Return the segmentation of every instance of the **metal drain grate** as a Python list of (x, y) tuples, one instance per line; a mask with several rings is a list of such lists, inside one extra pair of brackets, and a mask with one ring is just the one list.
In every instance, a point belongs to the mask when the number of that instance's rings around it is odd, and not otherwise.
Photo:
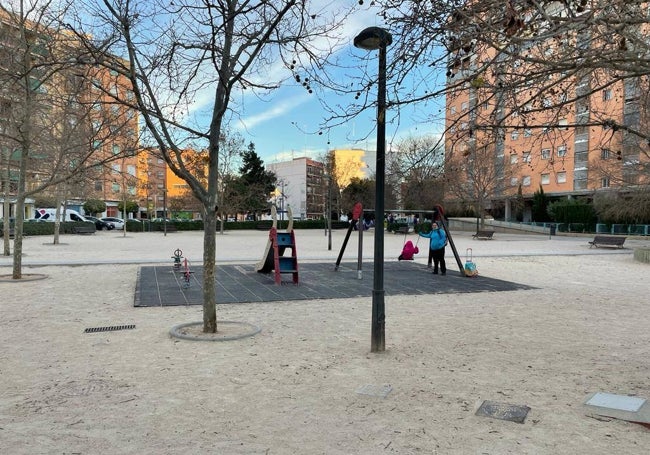
[(121, 330), (134, 329), (136, 325), (132, 324), (131, 325), (111, 326), (104, 327), (86, 328), (83, 333), (92, 333), (101, 332), (114, 331)]

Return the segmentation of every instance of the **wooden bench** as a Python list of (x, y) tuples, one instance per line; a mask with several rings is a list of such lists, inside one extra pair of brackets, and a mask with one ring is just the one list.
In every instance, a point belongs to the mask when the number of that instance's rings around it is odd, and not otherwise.
[(269, 221), (268, 223), (260, 223), (256, 224), (256, 230), (266, 231), (270, 231), (272, 225)]
[(612, 247), (623, 248), (623, 245), (627, 237), (621, 236), (606, 236), (596, 235), (593, 241), (587, 242), (590, 244), (590, 248), (595, 246), (598, 247), (604, 246), (607, 247)]
[(96, 231), (94, 224), (93, 225), (83, 226), (73, 226), (71, 230), (72, 234), (94, 234)]
[(490, 240), (493, 239), (494, 231), (479, 230), (479, 231), (472, 235), (473, 238), (478, 239)]
[(393, 232), (395, 232), (395, 234), (408, 234), (410, 229), (409, 230), (409, 226), (402, 226)]

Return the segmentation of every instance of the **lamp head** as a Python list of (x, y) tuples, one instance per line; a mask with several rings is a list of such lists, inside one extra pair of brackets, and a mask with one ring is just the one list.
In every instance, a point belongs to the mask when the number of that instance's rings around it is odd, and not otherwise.
[(368, 27), (361, 32), (355, 37), (353, 42), (355, 47), (366, 50), (376, 50), (382, 47), (386, 47), (392, 43), (392, 35), (385, 29), (378, 27)]

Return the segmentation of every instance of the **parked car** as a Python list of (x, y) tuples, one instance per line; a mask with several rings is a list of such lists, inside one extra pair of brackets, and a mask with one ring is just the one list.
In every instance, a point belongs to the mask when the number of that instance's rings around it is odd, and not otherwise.
[(100, 220), (110, 224), (112, 225), (114, 229), (122, 230), (124, 227), (124, 220), (120, 218), (112, 217), (104, 217), (100, 219)]
[(110, 230), (114, 229), (114, 225), (102, 220), (92, 216), (85, 215), (84, 217), (89, 221), (94, 222), (97, 230)]

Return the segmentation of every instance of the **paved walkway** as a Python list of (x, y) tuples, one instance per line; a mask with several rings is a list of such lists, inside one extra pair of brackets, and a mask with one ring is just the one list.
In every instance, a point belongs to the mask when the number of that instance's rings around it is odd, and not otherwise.
[[(331, 249), (328, 249), (329, 237), (321, 230), (296, 230), (296, 241), (299, 264), (299, 286), (290, 283), (290, 275), (283, 275), (284, 284), (275, 285), (273, 274), (257, 274), (255, 265), (261, 259), (268, 237), (264, 231), (234, 231), (217, 235), (217, 280), (215, 284), (219, 303), (229, 303), (344, 298), (371, 295), (373, 284), (373, 267), (374, 239), (372, 231), (351, 236), (338, 271), (333, 269), (347, 231), (332, 231)], [(86, 235), (64, 235), (58, 245), (51, 244), (51, 237), (30, 237), (25, 239), (22, 263), (26, 273), (33, 267), (54, 265), (65, 266), (111, 264), (140, 264), (134, 299), (134, 306), (198, 305), (202, 302), (202, 270), (203, 232), (151, 233), (133, 232), (121, 233), (112, 231)], [(461, 275), (451, 249), (447, 248), (448, 276), (432, 275), (426, 265), (426, 241), (418, 242), (416, 235), (397, 235), (386, 233), (384, 245), (384, 289), (387, 295), (410, 295), (502, 291), (526, 289), (525, 278), (513, 282), (498, 280), (482, 274), (475, 278), (467, 278)], [(480, 268), (481, 257), (539, 256), (632, 254), (632, 246), (650, 245), (650, 239), (629, 239), (625, 249), (589, 248), (588, 242), (593, 237), (576, 237), (505, 234), (496, 234), (493, 240), (474, 240), (468, 232), (451, 233), (463, 264), (469, 247)], [(176, 249), (181, 249), (192, 265), (192, 280), (189, 288), (184, 287), (179, 273), (173, 271), (171, 257)], [(418, 244), (421, 251), (413, 261), (396, 261), (406, 238)], [(0, 271), (3, 265), (8, 273), (12, 257), (0, 257)], [(360, 249), (363, 256), (362, 272), (357, 271), (357, 260)]]
[[(60, 237), (60, 244), (54, 245), (50, 236), (35, 236), (24, 239), (22, 265), (27, 266), (121, 264), (171, 264), (171, 257), (176, 248), (182, 249), (184, 256), (194, 263), (200, 263), (203, 255), (203, 231), (169, 233), (165, 236), (160, 232), (131, 232), (101, 231), (91, 235), (64, 235)], [(453, 239), (462, 260), (468, 248), (472, 248), (474, 257), (545, 256), (562, 256), (614, 254), (631, 254), (635, 246), (650, 246), (650, 238), (627, 239), (624, 249), (590, 248), (588, 243), (594, 236), (570, 237), (495, 233), (494, 240), (474, 240), (469, 232), (452, 232)], [(216, 236), (217, 263), (255, 263), (261, 259), (268, 237), (267, 231), (231, 231)], [(334, 264), (346, 233), (345, 229), (332, 231), (331, 249), (328, 249), (328, 236), (321, 230), (296, 230), (296, 243), (299, 262), (326, 262)], [(406, 236), (386, 233), (384, 237), (384, 254), (386, 262), (396, 261), (406, 239), (416, 243), (422, 252), (415, 257), (415, 263), (426, 264), (426, 240), (411, 234)], [(363, 261), (372, 261), (374, 246), (373, 230), (363, 233), (362, 250)], [(357, 261), (359, 241), (358, 233), (354, 233), (349, 241), (343, 258), (344, 262)], [(13, 261), (12, 257), (0, 256), (0, 267), (10, 267)], [(453, 263), (451, 248), (447, 248), (448, 262)]]

